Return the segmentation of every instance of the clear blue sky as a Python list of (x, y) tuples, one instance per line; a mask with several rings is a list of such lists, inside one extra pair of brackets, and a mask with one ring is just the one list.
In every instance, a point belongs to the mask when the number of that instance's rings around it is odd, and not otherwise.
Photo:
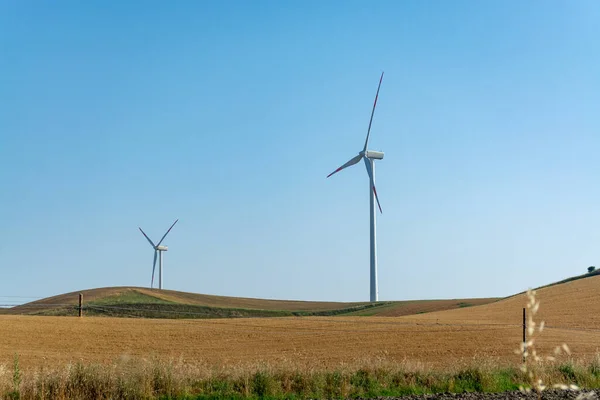
[(369, 295), (368, 179), (362, 163), (327, 180), (325, 176), (361, 150), (380, 73), (386, 71), (372, 128), (371, 149), (385, 151), (385, 159), (377, 163), (377, 184), (384, 213), (378, 219), (380, 300), (502, 296), (586, 271), (587, 266), (600, 264), (600, 191), (597, 184), (600, 167), (600, 3), (596, 1), (197, 1), (59, 2), (5, 1), (0, 4), (0, 249), (1, 260), (0, 301), (7, 296), (45, 296), (87, 288), (123, 285), (149, 286), (153, 251), (136, 227), (141, 226), (153, 238), (158, 238), (177, 217), (180, 221), (165, 242), (165, 288), (222, 295), (305, 300), (366, 301)]

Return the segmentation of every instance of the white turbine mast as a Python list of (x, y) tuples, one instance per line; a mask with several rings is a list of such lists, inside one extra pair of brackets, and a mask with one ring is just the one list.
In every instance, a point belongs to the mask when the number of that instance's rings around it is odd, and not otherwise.
[(157, 258), (159, 259), (159, 289), (163, 289), (163, 255), (162, 253), (168, 250), (168, 246), (161, 246), (161, 244), (165, 238), (177, 222), (178, 222), (178, 218), (166, 232), (156, 246), (151, 240), (139, 226), (139, 229), (154, 249), (154, 255), (152, 275), (151, 284), (151, 288), (153, 287), (153, 283), (154, 277)]
[(382, 212), (375, 185), (375, 165), (374, 160), (381, 160), (384, 156), (383, 152), (367, 150), (371, 127), (381, 85), (384, 73), (382, 72), (379, 83), (371, 115), (366, 138), (364, 146), (361, 152), (346, 163), (327, 176), (327, 178), (344, 169), (357, 163), (362, 159), (364, 161), (369, 178), (370, 216), (370, 302), (378, 302), (377, 262), (376, 229), (376, 219), (375, 200), (380, 212)]

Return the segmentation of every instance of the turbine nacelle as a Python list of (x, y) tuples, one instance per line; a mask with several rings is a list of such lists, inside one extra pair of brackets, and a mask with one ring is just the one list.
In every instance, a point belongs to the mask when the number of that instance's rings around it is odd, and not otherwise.
[(157, 246), (155, 249), (158, 251), (166, 251), (168, 250), (168, 246)]
[(384, 153), (382, 152), (368, 150), (366, 151), (361, 153), (361, 155), (365, 156), (367, 158), (371, 159), (375, 159), (380, 160), (384, 158)]

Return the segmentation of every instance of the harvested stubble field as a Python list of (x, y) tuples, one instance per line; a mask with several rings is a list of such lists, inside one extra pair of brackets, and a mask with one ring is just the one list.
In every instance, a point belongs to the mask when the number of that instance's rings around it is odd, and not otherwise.
[[(150, 319), (0, 316), (0, 363), (10, 364), (15, 353), (19, 353), (21, 364), (25, 369), (42, 365), (57, 365), (75, 361), (109, 363), (128, 358), (143, 358), (178, 359), (211, 367), (235, 367), (264, 364), (273, 367), (339, 368), (344, 365), (354, 366), (381, 360), (442, 368), (488, 360), (497, 365), (516, 365), (520, 359), (514, 352), (521, 339), (521, 315), (526, 297), (520, 295), (486, 305), (406, 317), (303, 317), (195, 320), (154, 320)], [(538, 298), (542, 303), (538, 319), (546, 321), (547, 327), (536, 345), (543, 353), (551, 351), (557, 344), (568, 342), (575, 358), (582, 359), (594, 356), (600, 348), (600, 277), (592, 277), (538, 290)]]

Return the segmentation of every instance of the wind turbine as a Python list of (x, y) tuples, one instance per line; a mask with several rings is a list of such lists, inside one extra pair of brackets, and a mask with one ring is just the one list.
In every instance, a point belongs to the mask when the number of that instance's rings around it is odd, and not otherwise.
[(374, 160), (381, 160), (384, 156), (383, 152), (367, 150), (371, 127), (381, 85), (384, 73), (382, 72), (379, 83), (371, 115), (366, 138), (362, 151), (356, 156), (327, 176), (327, 178), (344, 169), (358, 163), (361, 159), (364, 161), (369, 178), (370, 216), (370, 301), (374, 302), (378, 301), (377, 264), (376, 241), (376, 219), (375, 200), (377, 201), (377, 205), (381, 214), (382, 212), (375, 186), (375, 165)]
[(177, 222), (178, 222), (178, 218), (171, 226), (163, 236), (156, 246), (151, 240), (139, 226), (139, 229), (154, 249), (154, 256), (152, 276), (151, 284), (151, 288), (153, 287), (153, 283), (157, 257), (159, 258), (159, 289), (162, 289), (162, 281), (163, 273), (162, 269), (163, 261), (163, 255), (162, 253), (168, 250), (168, 246), (161, 246), (161, 244), (165, 238)]

